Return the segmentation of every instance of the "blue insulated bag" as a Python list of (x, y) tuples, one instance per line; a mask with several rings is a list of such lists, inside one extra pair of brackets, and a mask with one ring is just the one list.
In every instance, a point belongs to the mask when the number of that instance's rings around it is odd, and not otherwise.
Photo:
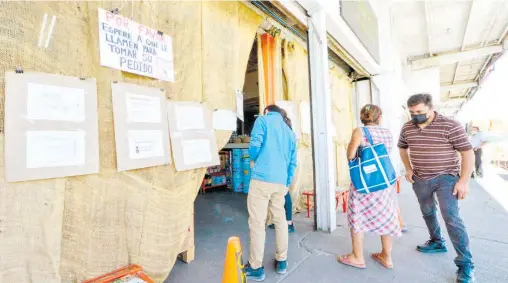
[(377, 191), (383, 190), (393, 185), (396, 181), (396, 173), (390, 159), (387, 149), (383, 143), (374, 144), (372, 138), (368, 129), (364, 127), (362, 129), (369, 142), (370, 146), (360, 147), (357, 157), (349, 162), (349, 168), (352, 184), (359, 193), (366, 194)]

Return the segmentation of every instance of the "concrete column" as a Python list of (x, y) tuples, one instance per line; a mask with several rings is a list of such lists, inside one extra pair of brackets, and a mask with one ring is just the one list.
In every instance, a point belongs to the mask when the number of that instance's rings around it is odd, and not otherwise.
[(326, 13), (322, 7), (318, 6), (308, 12), (310, 16), (308, 26), (308, 43), (310, 72), (312, 127), (314, 170), (315, 200), (315, 218), (318, 231), (319, 230), (330, 232), (334, 231), (336, 227), (335, 194), (336, 185), (335, 166), (335, 157), (332, 136), (332, 125), (329, 71), (328, 62), (327, 29), (326, 31)]

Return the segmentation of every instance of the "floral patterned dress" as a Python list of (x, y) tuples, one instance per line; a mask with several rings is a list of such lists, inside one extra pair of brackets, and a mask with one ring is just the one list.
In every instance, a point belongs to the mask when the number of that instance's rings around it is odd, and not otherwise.
[[(394, 186), (381, 191), (374, 192), (367, 194), (358, 193), (352, 184), (350, 189), (347, 214), (349, 226), (355, 233), (364, 232), (369, 232), (380, 235), (401, 236), (401, 230), (398, 218), (398, 208), (396, 192)], [(368, 127), (370, 133), (375, 144), (380, 143), (384, 143), (388, 151), (391, 152), (393, 141), (392, 135), (388, 129), (377, 127)], [(370, 144), (368, 140), (363, 134), (363, 140), (361, 146), (366, 146)]]

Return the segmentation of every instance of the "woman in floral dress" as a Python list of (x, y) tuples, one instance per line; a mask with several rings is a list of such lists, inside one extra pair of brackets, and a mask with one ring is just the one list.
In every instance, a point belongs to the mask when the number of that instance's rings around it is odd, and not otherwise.
[[(386, 189), (366, 194), (358, 193), (355, 188), (351, 186), (349, 195), (347, 216), (352, 239), (352, 253), (340, 256), (336, 259), (341, 263), (350, 266), (362, 269), (366, 267), (363, 248), (364, 233), (367, 232), (373, 233), (381, 236), (382, 248), (382, 252), (372, 254), (371, 257), (385, 267), (390, 269), (394, 268), (391, 255), (392, 247), (392, 236), (401, 236), (401, 230), (398, 219), (398, 209), (395, 186)], [(388, 129), (379, 127), (382, 116), (381, 110), (377, 105), (368, 104), (362, 108), (360, 114), (362, 123), (369, 131), (375, 144), (380, 143), (384, 143), (388, 151), (391, 152), (393, 141), (392, 135)], [(349, 144), (347, 154), (349, 160), (355, 159), (358, 147), (369, 145), (369, 141), (365, 136), (361, 128), (357, 128), (353, 132), (351, 140)]]

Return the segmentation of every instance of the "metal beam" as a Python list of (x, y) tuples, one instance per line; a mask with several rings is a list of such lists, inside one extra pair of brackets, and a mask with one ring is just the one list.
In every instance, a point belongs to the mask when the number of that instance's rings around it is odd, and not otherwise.
[[(467, 98), (463, 97), (451, 97), (449, 101), (453, 103), (460, 102), (466, 102), (467, 100)], [(458, 108), (460, 107), (455, 107)]]
[[(488, 59), (485, 62), (483, 66), (480, 71), (475, 78), (475, 81), (480, 81), (481, 79), (484, 74), (484, 72), (489, 64), (491, 64), (492, 59), (492, 55), (489, 55)], [(505, 29), (501, 35), (497, 42), (498, 44), (502, 44), (506, 37), (508, 32), (508, 24)], [(503, 6), (499, 7), (498, 8), (498, 14), (496, 14), (496, 18), (499, 14), (499, 10), (500, 11), (504, 10), (505, 6), (507, 6), (508, 5), (508, 1), (505, 1)], [(470, 94), (472, 99), (472, 95), (473, 97), (475, 93), (468, 93), (467, 95), (469, 98)], [(490, 34), (490, 29), (489, 32)]]
[(430, 0), (425, 0), (424, 5), (424, 10), (427, 34), (428, 51), (430, 56), (433, 56), (432, 47), (432, 42), (431, 38), (432, 36), (431, 25), (432, 21), (430, 9)]
[(503, 52), (503, 45), (501, 44), (496, 45), (480, 48), (464, 51), (445, 54), (422, 59), (412, 60), (411, 63), (412, 69), (419, 69), (432, 67), (452, 64), (458, 62), (486, 56)]
[[(476, 81), (480, 80), (483, 75), (484, 72), (491, 62), (492, 56), (491, 54), (488, 59), (486, 61), (482, 68), (476, 77), (475, 80)], [(508, 39), (504, 39), (508, 34), (508, 24), (506, 28), (503, 33), (503, 34), (499, 40), (498, 39), (498, 43), (503, 43), (502, 47), (506, 49), (503, 50), (508, 50), (504, 47), (508, 46), (507, 41), (508, 43)], [(507, 1), (506, 3), (508, 3)]]
[[(471, 22), (471, 18), (472, 14), (474, 8), (475, 0), (474, 0), (470, 2), (472, 3), (471, 4), (467, 20), (466, 26), (460, 51), (464, 51), (465, 49)], [(452, 82), (452, 84), (455, 84), (457, 77), (458, 69), (460, 65), (460, 62), (457, 62), (456, 67), (455, 65), (454, 76)], [(448, 97), (450, 98), (450, 93), (448, 93)]]
[(310, 17), (308, 25), (308, 49), (310, 76), (311, 99), (312, 135), (313, 158), (314, 164), (315, 208), (316, 229), (324, 231), (331, 232), (336, 229), (335, 194), (336, 187), (335, 168), (335, 159), (330, 153), (334, 152), (332, 137), (333, 128), (332, 123), (331, 95), (329, 87), (330, 83), (328, 61), (328, 51), (326, 21), (327, 15), (325, 9), (318, 8), (313, 11), (309, 11)]
[(468, 82), (464, 83), (452, 84), (445, 85), (441, 85), (440, 90), (442, 92), (454, 91), (459, 90), (475, 87), (479, 86), (478, 85), (478, 82)]
[[(319, 9), (325, 9), (326, 19), (327, 33), (343, 47), (347, 52), (359, 64), (352, 64), (354, 65), (358, 65), (370, 75), (375, 75), (381, 73), (381, 67), (374, 59), (360, 41), (342, 17), (337, 17), (335, 11), (330, 11), (323, 5), (323, 1), (317, 0), (300, 0), (295, 1), (302, 6), (309, 14), (311, 14)], [(340, 8), (338, 0), (337, 2), (337, 9)], [(359, 70), (359, 74), (364, 71)], [(326, 33), (325, 35), (325, 41), (326, 39)]]

